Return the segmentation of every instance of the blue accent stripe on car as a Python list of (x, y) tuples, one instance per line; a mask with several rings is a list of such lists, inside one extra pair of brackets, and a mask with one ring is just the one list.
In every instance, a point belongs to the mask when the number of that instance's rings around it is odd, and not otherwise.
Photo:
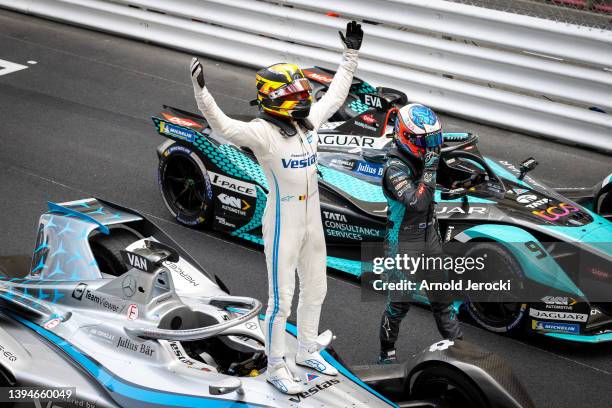
[(327, 267), (351, 274), (352, 275), (357, 277), (361, 276), (362, 272), (362, 265), (360, 260), (354, 260), (346, 259), (335, 257), (327, 256)]
[(326, 361), (336, 368), (339, 372), (358, 385), (385, 402), (394, 407), (398, 407), (398, 405), (394, 403), (373, 389), (356, 376), (334, 358), (331, 355), (327, 350), (322, 350), (320, 354)]
[(265, 405), (251, 404), (234, 400), (226, 400), (208, 397), (185, 395), (145, 388), (128, 382), (118, 378), (65, 340), (51, 332), (21, 317), (9, 312), (10, 316), (31, 329), (58, 347), (76, 362), (112, 393), (116, 393), (126, 398), (141, 402), (167, 406), (186, 407), (202, 406), (211, 407), (233, 407), (237, 406), (244, 407), (265, 407)]
[(99, 221), (89, 215), (52, 202), (48, 202), (48, 207), (51, 212), (59, 212), (67, 215), (76, 217), (91, 223), (97, 224), (99, 230), (106, 235), (110, 234), (109, 228), (105, 225)]
[(591, 343), (595, 343), (612, 342), (612, 333), (606, 333), (591, 335), (563, 334), (565, 333), (544, 333), (546, 336), (573, 342)]
[(273, 295), (274, 307), (268, 323), (268, 337), (267, 341), (268, 355), (270, 354), (272, 343), (272, 338), (273, 332), (272, 332), (274, 320), (278, 312), (279, 306), (278, 281), (278, 254), (280, 235), (280, 197), (279, 188), (276, 176), (272, 173), (274, 181), (275, 195), (275, 225), (273, 247), (273, 260), (272, 273)]

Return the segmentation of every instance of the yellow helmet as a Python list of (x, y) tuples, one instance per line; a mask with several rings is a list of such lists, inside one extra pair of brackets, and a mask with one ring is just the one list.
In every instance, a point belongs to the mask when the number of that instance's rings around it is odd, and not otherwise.
[(260, 107), (263, 111), (270, 114), (298, 119), (302, 119), (308, 116), (312, 102), (311, 87), (309, 81), (304, 75), (301, 69), (295, 64), (283, 63), (272, 65), (257, 72), (256, 74), (257, 100)]

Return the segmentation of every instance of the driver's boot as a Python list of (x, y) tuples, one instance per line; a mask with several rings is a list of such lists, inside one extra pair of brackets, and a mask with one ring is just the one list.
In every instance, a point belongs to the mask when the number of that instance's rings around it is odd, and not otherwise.
[(267, 381), (273, 385), (277, 389), (281, 392), (287, 394), (298, 394), (303, 391), (303, 386), (301, 382), (296, 380), (287, 366), (286, 362), (282, 360), (282, 362), (273, 366), (268, 366), (266, 377)]
[(393, 347), (392, 349), (385, 350), (381, 350), (378, 363), (381, 364), (394, 364), (398, 362), (396, 351)]
[(317, 345), (309, 348), (300, 346), (296, 356), (296, 364), (308, 367), (313, 369), (321, 373), (328, 375), (334, 376), (338, 374), (337, 369), (327, 362), (320, 354), (319, 349)]

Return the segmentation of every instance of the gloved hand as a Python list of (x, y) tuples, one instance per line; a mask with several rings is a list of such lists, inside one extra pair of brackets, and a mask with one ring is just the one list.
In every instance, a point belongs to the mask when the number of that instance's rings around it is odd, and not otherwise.
[(440, 157), (440, 147), (433, 148), (427, 148), (423, 157), (424, 163), (424, 169), (428, 171), (437, 171), (439, 163)]
[(203, 68), (199, 60), (195, 56), (192, 60), (190, 69), (192, 81), (194, 88), (195, 89), (200, 91), (204, 89), (205, 83), (203, 73)]
[(346, 34), (346, 38), (340, 30), (339, 33), (340, 37), (347, 49), (359, 50), (360, 49), (363, 37), (363, 31), (360, 24), (355, 21), (350, 21), (352, 22), (347, 23)]

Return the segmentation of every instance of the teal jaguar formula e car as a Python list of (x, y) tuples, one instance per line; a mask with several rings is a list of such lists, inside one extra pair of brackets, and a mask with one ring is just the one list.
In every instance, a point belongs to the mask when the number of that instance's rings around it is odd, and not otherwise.
[[(539, 286), (541, 296), (536, 299), (497, 302), (480, 300), (457, 302), (481, 326), (494, 332), (508, 332), (523, 329), (560, 339), (582, 342), (612, 341), (612, 303), (601, 295), (602, 287), (612, 282), (612, 193), (612, 174), (592, 189), (551, 189), (527, 173), (538, 164), (532, 158), (518, 165), (484, 156), (479, 152), (476, 135), (465, 133), (446, 133), (436, 196), (436, 212), (444, 242), (471, 243), (471, 252), (484, 252), (498, 260), (498, 273), (519, 274), (527, 283)], [(176, 108), (166, 107), (153, 119), (157, 132), (169, 139), (158, 147), (159, 165), (159, 184), (165, 205), (179, 223), (192, 227), (208, 228), (262, 246), (261, 224), (268, 186), (255, 157), (249, 149), (231, 144), (210, 129), (203, 117)], [(327, 267), (348, 278), (358, 278), (362, 275), (361, 248), (364, 242), (382, 242), (385, 232), (387, 202), (380, 185), (386, 151), (391, 145), (389, 118), (384, 109), (372, 107), (349, 120), (327, 123), (319, 132), (322, 142), (319, 148), (318, 158), (321, 210), (328, 250)], [(362, 130), (364, 124), (371, 128), (367, 133)]]

